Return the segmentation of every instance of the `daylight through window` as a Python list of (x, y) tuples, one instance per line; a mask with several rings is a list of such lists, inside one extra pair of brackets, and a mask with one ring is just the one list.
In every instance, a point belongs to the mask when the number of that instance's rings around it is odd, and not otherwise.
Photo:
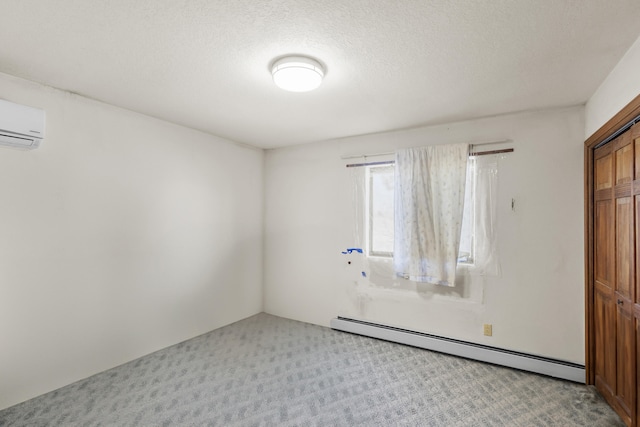
[[(365, 205), (366, 240), (367, 256), (374, 257), (393, 257), (394, 243), (394, 181), (395, 165), (377, 165), (367, 166), (365, 180), (366, 184), (365, 193), (366, 200)], [(476, 204), (475, 195), (476, 164), (475, 158), (471, 157), (468, 163), (467, 177), (462, 228), (458, 264), (473, 264), (475, 253), (475, 208)]]

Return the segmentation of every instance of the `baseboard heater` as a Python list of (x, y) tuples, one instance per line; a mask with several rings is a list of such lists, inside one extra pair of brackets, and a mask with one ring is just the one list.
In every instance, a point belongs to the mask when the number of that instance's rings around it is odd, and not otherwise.
[(583, 365), (487, 346), (408, 330), (379, 324), (341, 317), (331, 319), (330, 325), (332, 329), (403, 344), (480, 361), (527, 371), (585, 384), (585, 369)]

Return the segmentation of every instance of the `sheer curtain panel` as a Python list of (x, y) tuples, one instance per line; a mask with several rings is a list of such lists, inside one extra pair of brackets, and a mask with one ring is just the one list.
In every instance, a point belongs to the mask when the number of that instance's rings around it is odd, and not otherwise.
[(468, 154), (468, 144), (454, 144), (404, 149), (396, 151), (394, 267), (396, 274), (410, 280), (454, 287), (463, 212)]
[(482, 275), (490, 275), (495, 276), (500, 274), (500, 267), (498, 258), (497, 235), (497, 203), (498, 181), (498, 155), (488, 155), (476, 157), (475, 162), (476, 173), (475, 186), (475, 252), (476, 252), (474, 273)]

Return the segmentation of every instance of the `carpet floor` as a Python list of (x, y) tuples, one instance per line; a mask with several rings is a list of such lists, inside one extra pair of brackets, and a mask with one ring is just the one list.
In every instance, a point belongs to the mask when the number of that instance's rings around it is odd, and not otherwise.
[(623, 426), (622, 421), (607, 405), (593, 387), (350, 334), (265, 314), (259, 314), (104, 372), (6, 409), (0, 412), (0, 426), (345, 426)]

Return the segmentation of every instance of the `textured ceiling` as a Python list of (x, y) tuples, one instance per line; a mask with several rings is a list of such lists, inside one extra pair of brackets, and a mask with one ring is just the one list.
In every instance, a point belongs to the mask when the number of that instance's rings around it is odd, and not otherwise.
[[(269, 0), (0, 0), (0, 72), (22, 77), (250, 145), (267, 148), (452, 121), (516, 111), (584, 103), (639, 35), (640, 0)], [(328, 72), (320, 89), (305, 94), (280, 91), (272, 82), (268, 66), (275, 58), (290, 53), (310, 55), (322, 61)]]

